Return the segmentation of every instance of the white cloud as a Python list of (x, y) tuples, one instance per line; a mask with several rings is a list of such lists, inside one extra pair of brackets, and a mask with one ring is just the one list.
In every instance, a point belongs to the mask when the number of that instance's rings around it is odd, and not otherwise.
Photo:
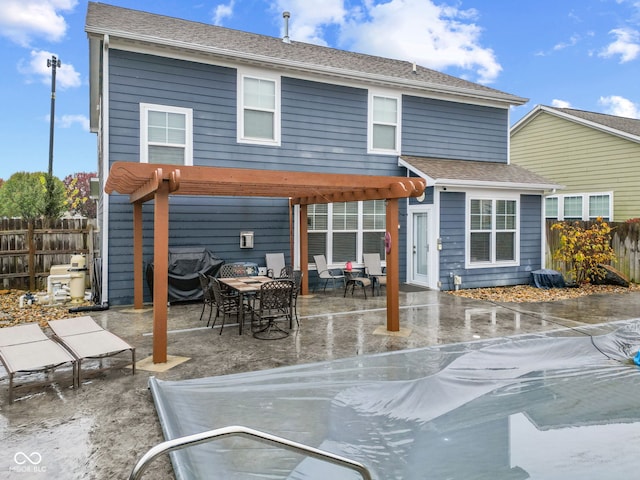
[(75, 123), (79, 124), (84, 131), (89, 131), (89, 119), (84, 115), (79, 114), (75, 115), (63, 115), (60, 119), (58, 125), (62, 128), (71, 128)]
[(624, 63), (635, 59), (640, 53), (640, 33), (636, 30), (626, 28), (612, 29), (609, 33), (616, 36), (616, 40), (610, 44), (603, 50), (599, 54), (600, 57), (608, 58), (620, 55), (620, 63)]
[(290, 36), (293, 41), (304, 41), (327, 46), (327, 34), (333, 29), (337, 30), (340, 48), (375, 55), (415, 62), (426, 67), (441, 70), (453, 67), (475, 74), (479, 83), (489, 83), (495, 80), (502, 69), (492, 49), (481, 46), (480, 38), (482, 30), (475, 22), (479, 13), (473, 9), (464, 9), (443, 5), (435, 5), (433, 0), (393, 0), (377, 4), (370, 0), (365, 0), (359, 8), (346, 9), (344, 0), (326, 0), (319, 9), (316, 4), (307, 0), (277, 0), (272, 3), (274, 9), (291, 11)]
[(640, 119), (640, 105), (634, 103), (630, 100), (620, 96), (612, 95), (613, 96), (600, 97), (598, 103), (604, 107), (604, 113), (619, 116), (637, 119)]
[(553, 99), (551, 103), (552, 106), (558, 108), (572, 108), (571, 103), (567, 101), (559, 99)]
[(221, 4), (216, 7), (214, 11), (214, 19), (213, 17), (214, 24), (220, 26), (225, 18), (229, 18), (232, 17), (235, 4), (235, 0), (230, 0), (229, 4)]
[[(26, 76), (28, 84), (36, 81), (50, 85), (51, 83), (52, 72), (51, 67), (47, 67), (47, 60), (51, 59), (53, 54), (51, 52), (40, 50), (32, 50), (29, 62), (21, 61), (18, 67), (18, 71)], [(71, 64), (66, 64), (61, 58), (61, 66), (56, 69), (56, 88), (64, 89), (68, 88), (79, 87), (81, 83), (80, 75)]]
[(581, 38), (579, 34), (573, 34), (568, 41), (564, 42), (561, 42), (553, 46), (553, 50), (556, 51), (562, 50), (576, 45)]
[(37, 37), (52, 41), (60, 41), (66, 33), (67, 25), (60, 12), (71, 12), (77, 4), (77, 0), (0, 0), (0, 35), (5, 36), (19, 45), (27, 47), (33, 38)]

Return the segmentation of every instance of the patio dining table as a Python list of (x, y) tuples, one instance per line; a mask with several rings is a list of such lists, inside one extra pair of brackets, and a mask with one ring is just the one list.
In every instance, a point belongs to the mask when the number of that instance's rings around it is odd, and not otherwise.
[(244, 314), (243, 304), (245, 295), (258, 292), (263, 284), (274, 280), (266, 276), (247, 276), (245, 277), (225, 277), (217, 278), (220, 282), (233, 291), (237, 292), (239, 296), (239, 307), (240, 305), (238, 316), (239, 330), (239, 334), (243, 334)]

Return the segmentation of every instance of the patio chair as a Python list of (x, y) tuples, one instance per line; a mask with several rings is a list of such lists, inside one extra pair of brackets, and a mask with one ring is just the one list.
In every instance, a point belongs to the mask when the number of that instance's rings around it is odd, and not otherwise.
[(242, 277), (247, 276), (246, 268), (243, 264), (237, 263), (226, 263), (221, 266), (219, 273), (219, 277), (225, 278), (238, 277)]
[[(240, 312), (239, 295), (228, 293), (218, 279), (210, 277), (210, 282), (216, 313), (212, 327), (213, 329), (219, 316), (222, 316), (222, 322), (219, 334), (221, 335), (223, 330), (226, 318), (234, 316), (239, 323), (239, 315)], [(248, 306), (244, 304), (241, 306), (248, 312)]]
[(210, 284), (210, 277), (200, 271), (198, 274), (201, 288), (203, 293), (203, 304), (202, 311), (200, 317), (201, 321), (207, 306), (209, 307), (209, 316), (207, 326), (209, 326), (215, 302), (213, 297), (213, 293)]
[(324, 255), (315, 255), (314, 260), (319, 278), (324, 280), (324, 284), (323, 291), (326, 292), (326, 287), (329, 280), (331, 280), (333, 284), (333, 288), (335, 289), (335, 284), (336, 280), (341, 280), (344, 285), (345, 277), (343, 274), (337, 274), (332, 271), (328, 269), (326, 258)]
[(365, 276), (363, 276), (362, 272), (356, 271), (351, 271), (345, 270), (345, 281), (344, 298), (348, 290), (349, 286), (351, 286), (351, 295), (353, 296), (356, 287), (361, 287), (364, 293), (365, 299), (367, 298), (366, 288), (372, 285), (373, 283), (371, 279)]
[(82, 362), (87, 359), (99, 359), (101, 364), (99, 371), (113, 367), (102, 367), (102, 359), (127, 352), (131, 352), (132, 374), (135, 374), (135, 348), (116, 335), (104, 329), (89, 316), (78, 317), (56, 320), (52, 320), (48, 322), (56, 340), (60, 342), (77, 360), (77, 383), (81, 385), (82, 369)]
[(300, 292), (301, 286), (302, 276), (303, 276), (302, 272), (298, 270), (294, 270), (293, 266), (285, 266), (280, 273), (279, 279), (286, 279), (293, 280), (294, 284), (294, 289), (292, 295), (292, 300), (293, 316), (295, 316), (296, 322), (299, 327), (299, 320), (297, 312), (297, 299)]
[(294, 284), (293, 280), (273, 280), (262, 285), (259, 292), (255, 297), (252, 309), (252, 326), (253, 336), (258, 339), (269, 340), (281, 339), (286, 337), (290, 334), (278, 325), (277, 320), (282, 319), (289, 322), (289, 328), (292, 328), (292, 303)]
[(282, 276), (275, 276), (280, 274), (285, 267), (285, 260), (284, 253), (267, 253), (265, 256), (267, 271), (267, 276), (271, 278), (279, 278)]
[(386, 274), (383, 270), (379, 253), (363, 253), (363, 258), (365, 269), (365, 274), (372, 279), (372, 294), (375, 295), (375, 289), (378, 288), (378, 294), (380, 294), (380, 288), (382, 285), (386, 287), (387, 279)]
[(9, 377), (9, 403), (13, 403), (15, 389), (26, 386), (27, 384), (16, 386), (13, 379), (17, 373), (30, 374), (40, 372), (51, 372), (63, 365), (68, 364), (72, 365), (72, 377), (73, 387), (76, 388), (76, 378), (77, 360), (58, 343), (47, 337), (37, 323), (29, 323), (10, 327), (0, 328), (0, 357)]

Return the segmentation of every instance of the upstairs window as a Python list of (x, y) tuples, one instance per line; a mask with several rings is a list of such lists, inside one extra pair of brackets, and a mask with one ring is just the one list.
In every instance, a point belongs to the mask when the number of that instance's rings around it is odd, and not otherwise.
[(169, 106), (140, 103), (140, 162), (145, 163), (153, 163), (177, 165), (193, 165), (192, 152), (192, 109)]
[(251, 143), (271, 145), (280, 145), (280, 106), (279, 79), (267, 78), (239, 73), (238, 96), (238, 141), (244, 143)]
[(369, 153), (398, 154), (400, 150), (399, 146), (400, 138), (400, 97), (384, 95), (370, 94), (369, 101)]

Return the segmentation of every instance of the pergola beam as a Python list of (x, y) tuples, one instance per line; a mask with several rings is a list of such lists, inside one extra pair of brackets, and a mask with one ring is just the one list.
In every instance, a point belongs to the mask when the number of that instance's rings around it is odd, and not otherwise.
[(364, 200), (386, 200), (386, 225), (391, 240), (387, 258), (387, 331), (399, 332), (399, 270), (398, 199), (422, 195), (426, 186), (424, 180), (417, 178), (260, 170), (207, 167), (159, 165), (129, 162), (115, 162), (105, 185), (105, 193), (110, 194), (116, 192), (129, 195), (129, 201), (133, 204), (134, 244), (134, 308), (142, 308), (142, 242), (142, 203), (155, 200), (154, 219), (154, 274), (153, 297), (154, 301), (153, 358), (154, 363), (165, 363), (167, 359), (167, 322), (168, 276), (169, 195), (268, 197), (289, 198), (290, 205), (300, 205), (300, 265), (303, 272), (302, 294), (308, 293), (307, 205)]

